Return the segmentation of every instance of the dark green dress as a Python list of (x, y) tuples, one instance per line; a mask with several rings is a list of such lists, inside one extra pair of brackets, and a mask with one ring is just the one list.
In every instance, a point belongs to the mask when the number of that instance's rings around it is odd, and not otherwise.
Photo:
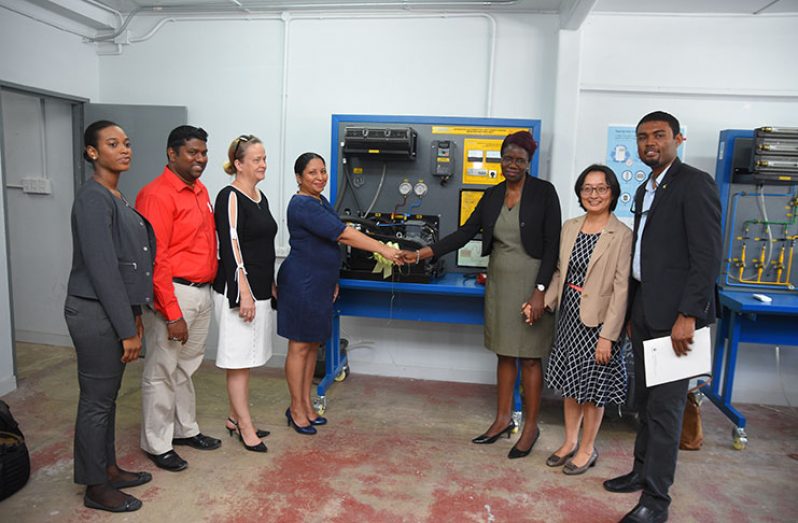
[(548, 356), (552, 345), (554, 328), (554, 315), (546, 312), (540, 320), (531, 326), (526, 323), (521, 312), (522, 304), (528, 300), (535, 287), (537, 275), (541, 262), (527, 254), (522, 245), (519, 222), (519, 203), (510, 209), (503, 205), (494, 228), (494, 241), (489, 260), (488, 275), (485, 292), (485, 307), (484, 342), (486, 347), (499, 355), (526, 358), (540, 358)]

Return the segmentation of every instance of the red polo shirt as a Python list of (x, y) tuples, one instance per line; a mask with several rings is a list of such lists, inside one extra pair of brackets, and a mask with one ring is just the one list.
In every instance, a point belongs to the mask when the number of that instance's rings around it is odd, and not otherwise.
[(153, 226), (156, 238), (156, 253), (153, 279), (155, 308), (168, 320), (175, 320), (183, 316), (174, 293), (173, 278), (177, 277), (196, 282), (212, 282), (217, 272), (217, 246), (214, 216), (207, 189), (198, 179), (190, 187), (166, 166), (162, 174), (144, 187), (138, 194), (136, 201), (136, 209), (146, 217)]

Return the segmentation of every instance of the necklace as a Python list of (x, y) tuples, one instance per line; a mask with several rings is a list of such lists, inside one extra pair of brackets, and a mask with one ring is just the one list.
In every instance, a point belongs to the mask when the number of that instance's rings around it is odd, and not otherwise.
[(262, 203), (262, 198), (258, 190), (254, 186), (248, 189), (244, 187), (239, 183), (235, 180), (230, 184), (243, 194), (260, 208)]

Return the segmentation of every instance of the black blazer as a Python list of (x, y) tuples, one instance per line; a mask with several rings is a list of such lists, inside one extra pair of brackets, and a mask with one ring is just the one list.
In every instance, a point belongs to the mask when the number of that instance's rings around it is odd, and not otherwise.
[[(676, 157), (657, 189), (647, 217), (641, 240), (641, 272), (642, 304), (647, 321), (653, 329), (667, 331), (671, 329), (679, 313), (697, 318), (697, 327), (713, 323), (715, 316), (714, 290), (721, 263), (722, 237), (720, 221), (721, 211), (718, 189), (712, 177), (707, 173), (685, 164)], [(641, 209), (646, 185), (642, 184), (637, 190), (635, 197), (635, 209)], [(635, 212), (633, 256), (636, 246), (641, 214)], [(633, 278), (629, 296), (637, 283)]]
[[(559, 199), (554, 187), (550, 182), (526, 175), (520, 203), (519, 216), (522, 243), (525, 251), (532, 257), (541, 260), (541, 265), (535, 282), (548, 287), (558, 260), (561, 223), (561, 215)], [(506, 192), (506, 181), (486, 190), (470, 217), (458, 230), (435, 243), (431, 247), (436, 257), (458, 249), (482, 231), (482, 256), (490, 255), (493, 242), (493, 228), (503, 205)]]
[(73, 261), (68, 283), (68, 295), (100, 301), (119, 339), (123, 339), (136, 335), (135, 313), (141, 314), (140, 306), (151, 304), (153, 299), (152, 275), (156, 244), (154, 232), (148, 221), (124, 201), (116, 197), (107, 189), (94, 180), (89, 180), (79, 189), (73, 204), (71, 219), (73, 242)]

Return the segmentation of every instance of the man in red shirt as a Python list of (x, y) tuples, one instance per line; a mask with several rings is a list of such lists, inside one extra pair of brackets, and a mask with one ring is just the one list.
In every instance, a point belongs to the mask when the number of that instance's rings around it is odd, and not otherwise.
[(184, 470), (188, 464), (174, 450), (174, 445), (187, 445), (200, 450), (214, 450), (222, 444), (220, 440), (201, 434), (196, 419), (196, 402), (192, 376), (202, 362), (212, 311), (211, 285), (217, 270), (217, 243), (213, 212), (207, 189), (199, 180), (207, 164), (207, 134), (203, 129), (185, 125), (174, 129), (168, 137), (167, 150), (168, 163), (162, 174), (142, 189), (136, 200), (136, 208), (152, 223), (156, 238), (156, 252), (153, 278), (155, 311), (149, 310), (144, 314), (145, 336), (147, 351), (142, 379), (142, 396), (143, 416), (141, 446), (158, 467), (174, 471)]

